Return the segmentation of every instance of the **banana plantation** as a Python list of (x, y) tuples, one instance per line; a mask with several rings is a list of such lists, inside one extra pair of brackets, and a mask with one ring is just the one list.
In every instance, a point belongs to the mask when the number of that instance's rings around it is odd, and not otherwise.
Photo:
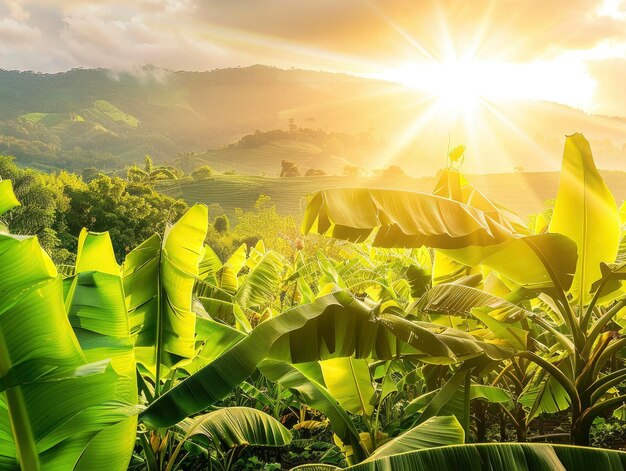
[[(579, 133), (565, 138), (560, 181), (554, 208), (527, 221), (487, 198), (452, 166), (442, 172), (432, 193), (361, 188), (321, 190), (309, 196), (301, 232), (334, 239), (332, 250), (287, 259), (260, 243), (241, 247), (222, 261), (205, 241), (209, 220), (207, 206), (194, 205), (184, 216), (128, 252), (121, 266), (116, 260), (109, 234), (81, 231), (74, 265), (55, 266), (35, 237), (0, 232), (0, 470), (120, 471), (231, 470), (487, 470), (626, 469), (626, 453), (590, 446), (594, 422), (612, 417), (626, 417), (626, 335), (626, 243), (621, 231), (626, 220), (596, 168), (588, 141)], [(19, 204), (10, 180), (0, 181), (0, 220)]]

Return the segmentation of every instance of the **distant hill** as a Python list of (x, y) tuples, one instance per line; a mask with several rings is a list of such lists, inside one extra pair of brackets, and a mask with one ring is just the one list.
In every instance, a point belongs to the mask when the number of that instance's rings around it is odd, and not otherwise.
[[(300, 217), (305, 205), (305, 196), (319, 189), (349, 187), (391, 188), (427, 192), (431, 192), (436, 182), (435, 177), (412, 178), (408, 177), (391, 180), (380, 178), (355, 178), (331, 176), (312, 177), (278, 178), (256, 176), (218, 175), (212, 179), (198, 182), (187, 180), (158, 182), (157, 189), (168, 196), (182, 199), (191, 204), (200, 202), (209, 205), (212, 217), (221, 214), (232, 215), (236, 208), (251, 209), (260, 195), (268, 195), (280, 214)], [(556, 197), (559, 176), (558, 172), (521, 172), (523, 173), (468, 175), (468, 179), (487, 196), (493, 200), (501, 203), (521, 216), (525, 217), (545, 210), (545, 202)], [(618, 204), (626, 200), (626, 172), (602, 172), (603, 177), (614, 195)]]
[[(372, 169), (398, 164), (413, 176), (432, 175), (444, 162), (449, 144), (465, 143), (468, 148), (465, 169), (471, 172), (510, 172), (517, 166), (529, 171), (558, 170), (565, 133), (582, 132), (591, 140), (600, 168), (626, 170), (626, 119), (592, 116), (577, 110), (555, 104), (536, 102), (487, 105), (467, 123), (447, 113), (432, 113), (431, 103), (417, 91), (395, 84), (332, 73), (255, 66), (203, 72), (173, 72), (147, 67), (135, 73), (115, 74), (107, 70), (78, 69), (56, 75), (0, 70), (0, 153), (14, 154), (22, 164), (46, 169), (95, 167), (114, 168), (138, 161), (148, 152), (158, 161), (171, 162), (188, 153), (204, 154), (197, 162), (253, 174), (275, 174), (280, 160), (287, 157), (305, 168), (316, 166), (335, 174), (346, 162)], [(226, 147), (254, 131), (286, 130), (292, 117), (298, 127), (356, 136), (370, 134), (372, 145), (356, 150), (350, 146), (319, 146), (298, 140), (278, 139), (246, 147)]]

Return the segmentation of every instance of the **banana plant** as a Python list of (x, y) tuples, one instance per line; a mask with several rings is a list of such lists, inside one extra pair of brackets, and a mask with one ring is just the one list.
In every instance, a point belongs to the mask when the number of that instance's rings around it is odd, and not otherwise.
[(177, 367), (192, 360), (196, 352), (196, 315), (192, 308), (192, 292), (199, 273), (199, 266), (205, 251), (203, 244), (208, 225), (208, 211), (205, 205), (195, 205), (187, 211), (176, 224), (167, 226), (163, 239), (155, 234), (128, 254), (122, 268), (122, 274), (131, 331), (137, 362), (153, 376), (154, 395), (158, 397), (161, 392), (164, 376), (173, 373)]
[(620, 221), (616, 204), (595, 166), (589, 144), (581, 134), (566, 137), (561, 178), (555, 208), (548, 232), (536, 235), (530, 234), (501, 213), (484, 206), (484, 201), (478, 198), (482, 210), (473, 206), (473, 201), (463, 202), (463, 191), (457, 197), (460, 201), (447, 198), (445, 205), (435, 196), (415, 193), (380, 190), (323, 190), (312, 197), (305, 216), (303, 229), (355, 241), (363, 240), (374, 232), (373, 244), (383, 246), (429, 246), (466, 265), (480, 265), (496, 272), (508, 283), (537, 292), (543, 304), (549, 306), (545, 315), (532, 320), (548, 331), (561, 354), (545, 357), (532, 351), (520, 352), (520, 356), (538, 365), (562, 388), (572, 410), (572, 442), (580, 444), (588, 444), (589, 428), (597, 415), (624, 402), (625, 397), (606, 397), (613, 387), (626, 378), (624, 369), (608, 372), (604, 369), (608, 359), (626, 344), (613, 321), (625, 305), (626, 298), (614, 298), (621, 288), (622, 268), (609, 265), (616, 261), (620, 238)]
[[(3, 432), (0, 442), (0, 468), (29, 470), (123, 470), (127, 468), (135, 437), (128, 432), (135, 428), (137, 411), (132, 391), (128, 391), (127, 359), (112, 360), (107, 356), (117, 339), (83, 316), (87, 312), (79, 307), (74, 310), (75, 320), (84, 325), (84, 335), (76, 335), (66, 311), (62, 278), (35, 238), (0, 233), (0, 264), (3, 268), (3, 275), (0, 279), (0, 349), (0, 420)], [(0, 188), (2, 213), (18, 203), (5, 182)], [(115, 298), (112, 303), (98, 308), (97, 316), (105, 312), (115, 314)], [(88, 337), (102, 335), (98, 349)]]
[(252, 328), (249, 317), (257, 324), (275, 312), (275, 303), (279, 297), (284, 265), (280, 255), (265, 248), (263, 241), (259, 241), (247, 255), (247, 245), (243, 244), (222, 264), (216, 254), (209, 247), (205, 247), (205, 254), (200, 266), (200, 279), (196, 284), (194, 291), (197, 298), (211, 317), (221, 319), (248, 333)]

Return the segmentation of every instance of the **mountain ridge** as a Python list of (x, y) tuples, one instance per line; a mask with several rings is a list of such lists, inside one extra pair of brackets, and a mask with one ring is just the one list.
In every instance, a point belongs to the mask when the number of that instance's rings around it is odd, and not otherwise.
[[(221, 69), (205, 72), (168, 71), (148, 67), (134, 74), (112, 72), (106, 69), (79, 69), (53, 74), (0, 70), (0, 153), (16, 155), (19, 163), (49, 170), (64, 168), (75, 170), (90, 166), (117, 168), (142, 159), (148, 153), (158, 161), (171, 161), (189, 152), (223, 154), (223, 147), (259, 130), (287, 129), (291, 118), (300, 127), (354, 135), (370, 133), (378, 144), (356, 157), (346, 150), (343, 154), (321, 153), (313, 158), (296, 148), (291, 160), (309, 166), (311, 159), (330, 173), (338, 173), (345, 162), (374, 169), (399, 164), (411, 175), (432, 175), (444, 162), (449, 142), (467, 144), (467, 168), (469, 172), (510, 171), (516, 167), (537, 171), (558, 169), (565, 134), (582, 131), (590, 140), (600, 166), (611, 169), (626, 170), (626, 118), (589, 115), (568, 106), (542, 102), (521, 102), (514, 104), (490, 104), (481, 111), (485, 128), (471, 134), (465, 122), (442, 115), (424, 123), (407, 139), (408, 131), (428, 114), (430, 104), (422, 93), (401, 85), (337, 73), (258, 66)], [(248, 149), (239, 153), (231, 153), (232, 163), (223, 167), (256, 174), (276, 172), (276, 159), (258, 159), (258, 154)], [(54, 117), (36, 122), (23, 117), (46, 113)], [(111, 107), (106, 113), (98, 109), (98, 103)], [(215, 163), (208, 158), (203, 163)]]

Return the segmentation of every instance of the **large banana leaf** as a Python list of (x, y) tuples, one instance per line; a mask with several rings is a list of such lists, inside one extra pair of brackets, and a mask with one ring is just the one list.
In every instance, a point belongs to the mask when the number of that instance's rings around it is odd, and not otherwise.
[(515, 322), (523, 319), (532, 313), (499, 297), (473, 287), (452, 283), (448, 283), (435, 286), (426, 292), (417, 305), (418, 310), (426, 313), (465, 316), (470, 316), (475, 308), (487, 308), (498, 313), (498, 319), (507, 322)]
[(548, 288), (553, 286), (553, 281), (558, 282), (562, 289), (568, 290), (572, 282), (577, 259), (576, 244), (565, 235), (547, 233), (535, 235), (516, 236), (496, 245), (480, 246), (476, 245), (462, 248), (441, 250), (444, 254), (460, 263), (470, 266), (483, 265), (528, 288)]
[(283, 264), (279, 256), (275, 252), (267, 251), (251, 269), (239, 287), (235, 295), (235, 299), (240, 306), (245, 309), (254, 306), (260, 306), (272, 301), (276, 295), (282, 276)]
[(520, 217), (503, 206), (490, 200), (467, 180), (464, 175), (457, 170), (447, 169), (442, 171), (433, 191), (434, 195), (440, 196), (464, 203), (477, 209), (483, 212), (493, 219), (503, 224), (509, 223), (517, 230), (523, 233), (528, 233), (523, 221)]
[[(0, 291), (3, 295), (0, 301), (0, 426), (0, 469), (56, 470), (91, 469), (88, 464), (106, 460), (99, 437), (103, 431), (119, 427), (135, 413), (134, 405), (124, 400), (118, 390), (120, 376), (108, 361), (88, 364), (65, 312), (62, 282), (49, 258), (39, 245), (36, 238), (0, 235), (0, 264), (3, 268), (3, 275), (0, 279)], [(123, 461), (113, 448), (116, 458), (108, 469), (126, 469), (130, 454)]]
[(292, 435), (283, 425), (271, 416), (257, 409), (245, 407), (227, 407), (190, 419), (185, 420), (179, 425), (185, 433), (185, 440), (195, 436), (203, 436), (209, 441), (225, 450), (238, 446), (285, 446), (291, 442)]
[(293, 365), (288, 363), (272, 360), (265, 360), (258, 365), (262, 374), (272, 381), (299, 394), (305, 404), (313, 409), (323, 412), (330, 421), (333, 431), (346, 445), (352, 446), (352, 450), (359, 461), (366, 457), (360, 441), (359, 433), (347, 412), (328, 390), (323, 383), (323, 379), (318, 362)]
[[(289, 361), (307, 362), (337, 356), (350, 356), (357, 351), (362, 355), (369, 356), (375, 346), (377, 325), (369, 322), (371, 310), (345, 292), (337, 292), (317, 299), (313, 303), (298, 306), (260, 324), (246, 337), (216, 359), (152, 403), (142, 414), (143, 421), (159, 426), (168, 426), (176, 423), (188, 416), (204, 409), (225, 396), (252, 373), (259, 362), (268, 357)], [(360, 330), (365, 332), (364, 338), (358, 342), (354, 332)]]
[[(465, 415), (463, 401), (464, 401), (465, 387), (460, 381), (464, 379), (461, 374), (456, 378), (451, 378), (451, 383), (443, 386), (443, 388), (432, 391), (419, 396), (407, 404), (405, 411), (407, 414), (420, 413), (424, 411), (426, 407), (430, 405), (432, 412), (429, 412), (428, 416), (442, 415), (442, 413), (462, 413), (456, 418), (459, 418)], [(483, 400), (490, 403), (499, 404), (511, 403), (512, 397), (508, 391), (499, 387), (479, 384), (470, 384), (468, 400)], [(438, 399), (435, 398), (439, 395)]]
[(596, 168), (589, 143), (580, 133), (566, 137), (559, 187), (549, 231), (566, 235), (576, 243), (579, 255), (573, 284), (571, 289), (575, 302), (580, 298), (582, 303), (587, 303), (592, 284), (601, 277), (600, 262), (613, 263), (618, 252), (620, 237), (620, 224), (619, 213), (613, 196), (610, 192)]
[[(134, 351), (131, 339), (122, 281), (108, 233), (89, 233), (83, 228), (79, 241), (77, 256), (76, 275), (63, 281), (70, 285), (68, 298), (65, 303), (69, 306), (68, 316), (84, 354), (90, 363), (110, 359), (112, 367), (119, 376), (116, 385), (118, 397), (128, 404), (136, 404), (138, 400)], [(79, 461), (80, 469), (106, 471), (112, 469), (123, 469), (127, 465), (135, 444), (137, 416), (133, 415), (127, 419), (113, 427), (106, 428), (92, 440)], [(101, 267), (101, 271), (92, 271), (97, 267)]]
[(11, 180), (0, 180), (0, 215), (13, 208), (20, 205), (19, 201), (17, 199), (14, 194)]
[(312, 303), (295, 307), (258, 325), (249, 335), (219, 357), (172, 389), (149, 406), (143, 413), (144, 420), (158, 426), (169, 426), (192, 414), (200, 411), (222, 398), (251, 374), (259, 362), (266, 358), (298, 363), (344, 357), (392, 359), (397, 352), (398, 344), (396, 337), (408, 343), (407, 351), (417, 354), (425, 361), (429, 361), (435, 353), (437, 363), (454, 363), (465, 359), (485, 355), (492, 359), (502, 359), (510, 356), (513, 350), (484, 342), (467, 333), (431, 324), (411, 322), (401, 317), (390, 314), (375, 315), (375, 310), (342, 291), (338, 291), (318, 298)]
[(371, 416), (374, 408), (371, 400), (375, 397), (376, 391), (373, 385), (367, 360), (363, 359), (357, 359), (350, 357), (343, 357), (322, 361), (320, 364), (326, 386), (331, 395), (340, 403), (342, 407), (352, 413)]
[(483, 340), (461, 330), (424, 322), (412, 322), (402, 317), (386, 314), (379, 316), (379, 322), (383, 325), (399, 339), (415, 349), (415, 353), (424, 363), (439, 364), (451, 364), (484, 355), (493, 360), (502, 360), (510, 357), (515, 353), (514, 349), (508, 346), (503, 346)]
[(584, 471), (599, 469), (606, 471), (626, 471), (626, 453), (612, 450), (560, 445), (516, 443), (498, 443), (496, 444), (475, 444), (446, 446), (393, 455), (345, 468), (351, 471), (394, 471), (398, 470), (427, 471), (435, 469), (439, 471), (478, 470), (514, 470), (553, 471), (557, 470)]
[(416, 247), (425, 246), (437, 248), (458, 248), (474, 245), (491, 245), (500, 243), (512, 238), (512, 226), (495, 221), (481, 211), (464, 204), (448, 199), (428, 194), (408, 191), (369, 189), (327, 189), (314, 193), (309, 202), (304, 216), (303, 225), (303, 233), (315, 232), (337, 238), (358, 242), (364, 241), (376, 230), (373, 245), (383, 247)]
[(525, 286), (533, 287), (551, 287), (554, 277), (566, 290), (570, 286), (576, 262), (576, 246), (568, 237), (558, 234), (522, 235), (504, 218), (493, 219), (485, 213), (471, 206), (452, 200), (422, 193), (392, 190), (356, 189), (334, 189), (320, 191), (312, 195), (306, 210), (303, 226), (304, 233), (315, 232), (337, 238), (357, 242), (366, 240), (372, 233), (376, 232), (372, 245), (382, 247), (418, 247), (425, 246), (442, 250), (445, 255), (468, 266), (484, 265)]
[(209, 318), (199, 315), (196, 319), (197, 348), (197, 352), (192, 361), (183, 367), (189, 374), (193, 374), (214, 360), (241, 340), (247, 335), (229, 326)]
[[(524, 237), (507, 241), (497, 247), (469, 247), (459, 250), (445, 251), (448, 255), (458, 262), (471, 266), (484, 265), (500, 273), (522, 285), (536, 287), (551, 286), (554, 276), (564, 289), (569, 289), (576, 261), (576, 246), (565, 238), (548, 234), (528, 238)], [(471, 206), (483, 212), (489, 217), (503, 224), (510, 223), (516, 233), (524, 235), (530, 234), (529, 230), (518, 216), (504, 207), (491, 201), (465, 179), (463, 175), (453, 170), (444, 170), (435, 188), (433, 193)]]
[(137, 361), (158, 376), (159, 369), (163, 366), (170, 368), (194, 356), (195, 348), (195, 322), (196, 316), (192, 310), (192, 295), (194, 283), (199, 273), (199, 265), (203, 258), (203, 244), (208, 225), (208, 211), (205, 205), (195, 205), (177, 222), (166, 229), (162, 245), (157, 236), (153, 236), (128, 254), (123, 268), (124, 284), (132, 335), (136, 336), (135, 347)]
[(365, 460), (365, 462), (373, 461), (396, 454), (449, 445), (456, 445), (464, 443), (465, 439), (465, 433), (462, 426), (454, 416), (437, 416), (429, 419), (387, 442), (374, 451), (372, 455)]
[(112, 243), (108, 232), (98, 233), (88, 232), (84, 227), (79, 236), (76, 263), (76, 273), (81, 272), (95, 271), (120, 276), (120, 268), (115, 259)]

